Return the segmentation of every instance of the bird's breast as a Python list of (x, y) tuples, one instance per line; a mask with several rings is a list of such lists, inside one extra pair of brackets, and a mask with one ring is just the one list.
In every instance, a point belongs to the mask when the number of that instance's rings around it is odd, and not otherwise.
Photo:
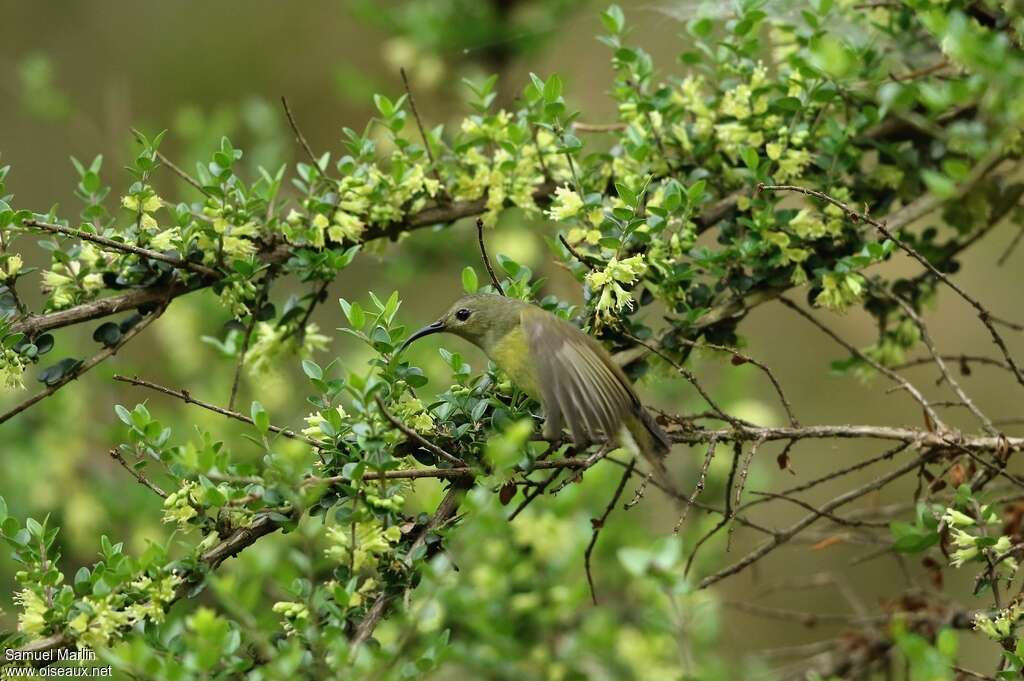
[(520, 325), (492, 344), (488, 352), (490, 358), (518, 387), (535, 399), (539, 399), (540, 393), (536, 375), (536, 367), (531, 358), (529, 343)]

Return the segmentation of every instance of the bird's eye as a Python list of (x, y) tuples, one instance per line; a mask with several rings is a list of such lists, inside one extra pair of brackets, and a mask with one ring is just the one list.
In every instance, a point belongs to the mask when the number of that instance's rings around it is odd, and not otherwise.
[(456, 311), (455, 316), (457, 320), (462, 321), (466, 321), (469, 317), (472, 312), (468, 309), (464, 308), (460, 308), (460, 309)]

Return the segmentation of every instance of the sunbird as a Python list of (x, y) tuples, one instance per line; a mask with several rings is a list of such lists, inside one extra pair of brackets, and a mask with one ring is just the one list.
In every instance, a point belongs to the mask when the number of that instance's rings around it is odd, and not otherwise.
[(596, 443), (603, 446), (619, 445), (642, 454), (653, 467), (661, 482), (670, 482), (663, 460), (670, 448), (670, 440), (641, 403), (630, 381), (599, 342), (570, 323), (543, 309), (524, 301), (499, 295), (478, 293), (461, 297), (436, 321), (412, 334), (400, 348), (399, 353), (419, 338), (436, 333), (452, 333), (476, 345), (525, 393), (542, 404), (544, 415), (543, 438), (552, 441), (562, 440), (563, 427), (567, 425), (575, 445), (582, 448)]

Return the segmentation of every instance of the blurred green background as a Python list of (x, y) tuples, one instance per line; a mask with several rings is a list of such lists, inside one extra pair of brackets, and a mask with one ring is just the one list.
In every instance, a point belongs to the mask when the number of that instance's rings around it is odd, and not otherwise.
[[(161, 151), (188, 169), (227, 134), (249, 163), (274, 168), (301, 158), (278, 102), (285, 95), (314, 150), (339, 152), (342, 126), (363, 129), (373, 114), (372, 93), (401, 94), (400, 66), (406, 66), (425, 124), (456, 124), (465, 111), (462, 78), (499, 72), (499, 101), (512, 102), (531, 72), (561, 74), (570, 107), (583, 111), (582, 121), (612, 121), (615, 110), (603, 91), (611, 76), (607, 50), (596, 41), (601, 5), (585, 2), (465, 2), (385, 3), (308, 0), (302, 3), (226, 0), (218, 2), (0, 2), (7, 29), (0, 49), (0, 162), (14, 166), (7, 185), (19, 205), (43, 212), (56, 204), (76, 213), (70, 155), (86, 160), (103, 153), (105, 178), (119, 187), (132, 150), (130, 128), (169, 132)], [(166, 536), (156, 501), (106, 455), (124, 437), (112, 405), (147, 401), (152, 411), (183, 440), (196, 424), (228, 440), (239, 455), (248, 453), (239, 429), (217, 416), (110, 381), (113, 373), (136, 374), (226, 404), (235, 362), (198, 337), (224, 338), (227, 314), (206, 291), (180, 301), (125, 351), (39, 406), (0, 427), (0, 491), (14, 514), (52, 517), (62, 528), (66, 573), (94, 560), (100, 533), (124, 540), (134, 551)], [(773, 367), (803, 423), (922, 425), (922, 415), (905, 396), (828, 372), (842, 351), (792, 313), (773, 303), (754, 311), (741, 326), (748, 353)], [(360, 368), (367, 360), (359, 345), (334, 331), (342, 322), (336, 298), (365, 300), (368, 289), (384, 295), (398, 289), (405, 302), (399, 316), (411, 327), (429, 321), (461, 291), (459, 274), (466, 265), (480, 266), (473, 227), (468, 221), (449, 230), (421, 231), (359, 259), (333, 285), (314, 319), (335, 342), (319, 363), (338, 357), (345, 367)], [(850, 562), (872, 550), (851, 537), (824, 550), (794, 543), (718, 589), (726, 602), (759, 598), (781, 579), (835, 570), (871, 606), (920, 573), (919, 566), (887, 556), (850, 569)], [(1020, 320), (1021, 253), (1000, 269), (993, 264), (1013, 234), (998, 229), (969, 253), (959, 278), (967, 289), (982, 294), (996, 314)], [(773, 392), (753, 367), (734, 367), (720, 357), (699, 355), (692, 364), (714, 395), (733, 412), (767, 424), (783, 422)], [(613, 556), (620, 547), (671, 533), (673, 508), (652, 496), (636, 509), (615, 515), (603, 539), (596, 571), (600, 589), (621, 594), (629, 576)], [(795, 478), (776, 469), (777, 446), (761, 447), (748, 487), (775, 490), (882, 451), (861, 442), (804, 442), (791, 455)], [(581, 293), (570, 276), (551, 263), (544, 239), (554, 233), (551, 226), (509, 213), (489, 236), (491, 252), (508, 254), (548, 278), (547, 290), (578, 302)], [(673, 58), (682, 48), (682, 23), (696, 11), (695, 3), (623, 2), (637, 39), (666, 71), (683, 69)], [(726, 651), (738, 640), (750, 651), (830, 638), (841, 629), (776, 623), (725, 607), (719, 642)], [(298, 425), (307, 411), (297, 359), (264, 376), (244, 376), (240, 404), (260, 398), (277, 423)], [(989, 337), (961, 302), (944, 294), (928, 321), (943, 352), (986, 352)], [(980, 366), (966, 382), (973, 397), (995, 420), (1020, 416), (1002, 376)], [(846, 611), (849, 607), (832, 588), (765, 595), (758, 603), (795, 610)], [(650, 401), (681, 414), (705, 408), (684, 382), (673, 380), (647, 381), (640, 389)], [(583, 516), (598, 516), (619, 474), (612, 470), (595, 474), (587, 488), (570, 490), (565, 505)], [(874, 339), (866, 317), (856, 312), (828, 320), (846, 339), (863, 347)], [(677, 447), (669, 463), (681, 480), (693, 481), (704, 452)], [(0, 628), (15, 626), (8, 586), (15, 566), (1, 554)], [(245, 559), (271, 567), (288, 561), (273, 537), (251, 550)], [(448, 378), (433, 343), (414, 348), (436, 387)], [(758, 521), (781, 526), (805, 513), (801, 508), (765, 505)], [(61, 330), (55, 358), (70, 355), (91, 329)], [(186, 188), (166, 171), (155, 180), (163, 196), (192, 199)], [(730, 546), (733, 560), (758, 539), (738, 529)], [(584, 575), (582, 556), (573, 556), (564, 572), (578, 588)], [(480, 368), (483, 358), (460, 341), (445, 341)], [(724, 477), (730, 454), (722, 449), (711, 476)], [(934, 391), (930, 368), (909, 375)], [(25, 393), (0, 397), (0, 410), (23, 398)], [(837, 488), (825, 486), (809, 499), (829, 499)], [(1013, 334), (1011, 351), (1024, 352), (1020, 334)], [(970, 425), (964, 414), (950, 414), (951, 424)], [(44, 265), (44, 252), (34, 252), (28, 265)], [(443, 21), (453, 6), (462, 22)], [(1007, 425), (1007, 434), (1024, 434), (1020, 425)], [(914, 270), (899, 259), (885, 266)]]

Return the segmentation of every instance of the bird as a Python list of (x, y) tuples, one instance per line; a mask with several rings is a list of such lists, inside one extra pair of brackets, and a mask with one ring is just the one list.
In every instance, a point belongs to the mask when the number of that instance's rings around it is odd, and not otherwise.
[(659, 481), (671, 487), (670, 477), (664, 463), (671, 446), (670, 440), (641, 402), (630, 380), (598, 341), (567, 321), (531, 303), (507, 296), (485, 293), (474, 293), (459, 298), (439, 319), (410, 335), (399, 349), (399, 355), (416, 340), (437, 333), (455, 334), (475, 345), (525, 393), (542, 404), (544, 413), (543, 438), (550, 441), (562, 441), (564, 427), (568, 427), (574, 445), (581, 448), (596, 444), (606, 448), (617, 445), (642, 455), (652, 467)]

